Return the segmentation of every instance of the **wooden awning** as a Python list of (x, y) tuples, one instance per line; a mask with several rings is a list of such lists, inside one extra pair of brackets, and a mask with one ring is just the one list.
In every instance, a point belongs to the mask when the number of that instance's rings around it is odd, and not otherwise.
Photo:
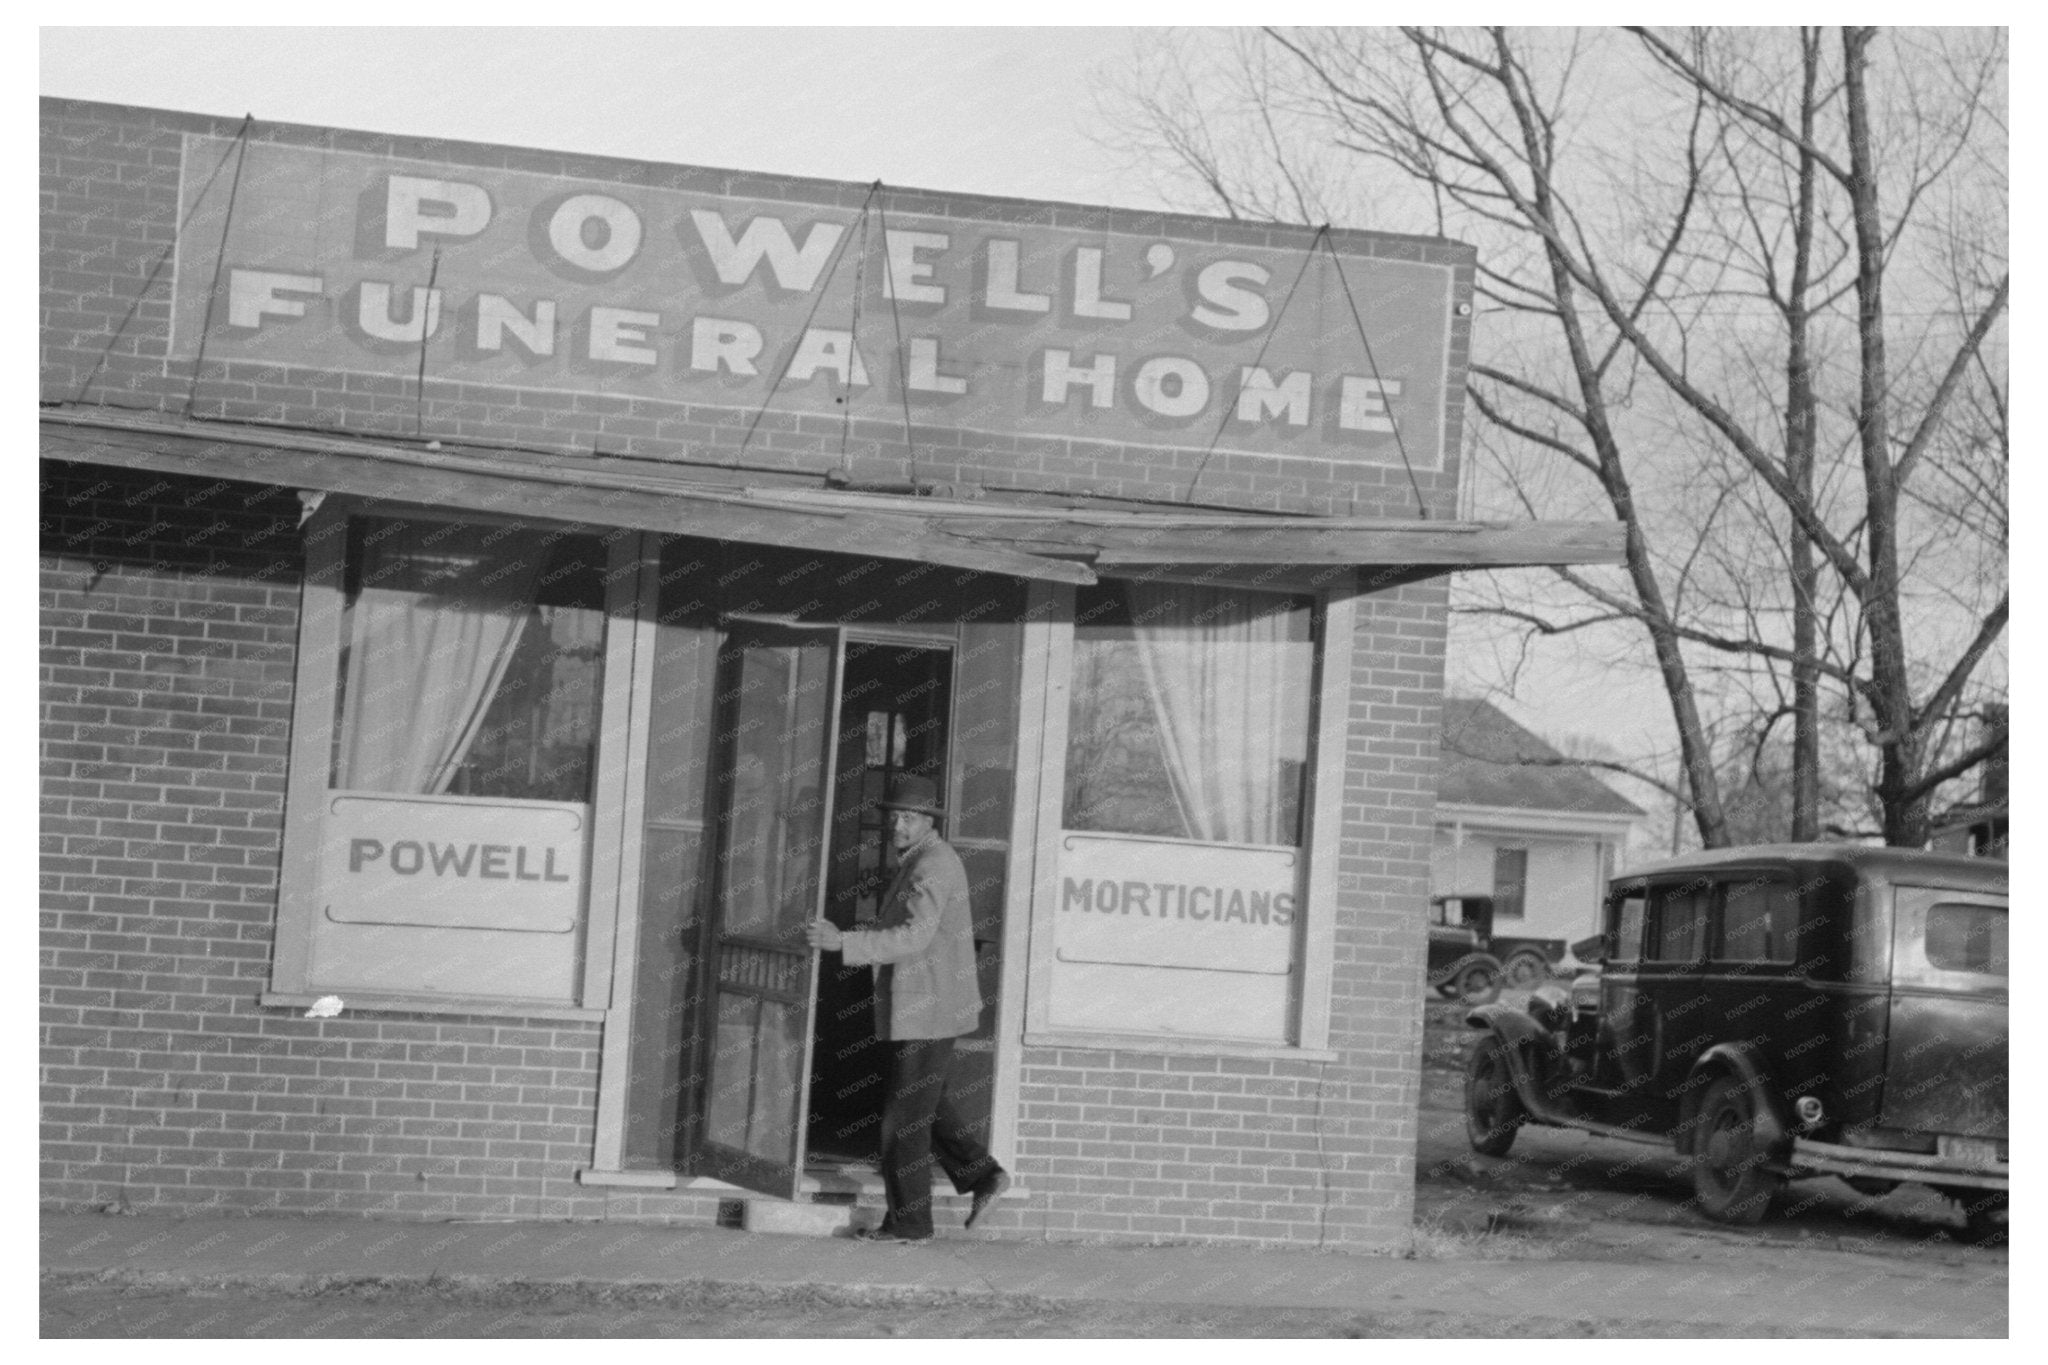
[(1139, 509), (1113, 510), (713, 482), (703, 467), (471, 449), (443, 449), (248, 425), (184, 421), (158, 413), (45, 409), (40, 422), (44, 457), (367, 497), (394, 503), (448, 507), (837, 553), (917, 561), (1018, 577), (1084, 584), (1098, 577), (1180, 572), (1207, 575), (1376, 566), (1404, 569), (1406, 579), (1462, 569), (1620, 562), (1624, 532), (1619, 522), (1484, 523)]

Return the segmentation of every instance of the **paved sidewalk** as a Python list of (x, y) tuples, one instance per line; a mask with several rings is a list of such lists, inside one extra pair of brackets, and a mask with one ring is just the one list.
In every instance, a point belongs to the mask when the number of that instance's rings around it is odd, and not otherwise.
[(304, 1288), (332, 1280), (368, 1279), (607, 1285), (739, 1284), (901, 1292), (1029, 1294), (1054, 1299), (1367, 1311), (1407, 1311), (1696, 1324), (1703, 1336), (1738, 1325), (1938, 1336), (2003, 1336), (2008, 1330), (2008, 1277), (2004, 1267), (1955, 1267), (1848, 1253), (1819, 1254), (1764, 1247), (1740, 1268), (1669, 1262), (1410, 1260), (1346, 1254), (1185, 1246), (1143, 1247), (947, 1238), (908, 1247), (717, 1229), (581, 1223), (415, 1223), (330, 1217), (124, 1216), (43, 1213), (40, 1266), (45, 1273), (113, 1273), (126, 1279)]

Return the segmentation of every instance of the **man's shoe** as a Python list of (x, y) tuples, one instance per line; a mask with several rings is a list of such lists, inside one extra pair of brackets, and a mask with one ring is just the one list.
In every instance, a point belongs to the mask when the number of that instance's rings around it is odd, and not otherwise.
[(880, 1242), (921, 1242), (931, 1240), (933, 1235), (930, 1231), (920, 1234), (907, 1234), (887, 1225), (871, 1228), (855, 1229), (853, 1237), (858, 1240)]
[(971, 1191), (971, 1206), (964, 1225), (968, 1228), (972, 1228), (981, 1215), (999, 1199), (1010, 1187), (1011, 1182), (1006, 1172), (999, 1169), (979, 1182)]

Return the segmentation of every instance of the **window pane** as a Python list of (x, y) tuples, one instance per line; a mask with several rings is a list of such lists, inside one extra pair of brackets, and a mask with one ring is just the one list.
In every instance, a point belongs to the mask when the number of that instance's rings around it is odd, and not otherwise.
[(2008, 915), (2006, 907), (1968, 904), (1937, 904), (1928, 911), (1925, 948), (1929, 964), (1939, 969), (1966, 971), (2002, 976), (2008, 976)]
[(801, 644), (746, 643), (732, 696), (732, 770), (720, 779), (725, 785), (725, 812), (719, 837), (722, 925), (724, 934), (776, 937), (789, 933), (817, 912), (819, 875), (826, 832), (824, 820), (827, 742), (833, 691), (831, 637), (813, 633)]
[(754, 997), (725, 993), (718, 996), (711, 1068), (712, 1083), (707, 1087), (705, 1129), (706, 1140), (739, 1150), (748, 1150), (748, 1117), (753, 1107), (759, 1020), (762, 1002)]
[(1642, 955), (1646, 902), (1641, 892), (1624, 897), (1618, 906), (1613, 954), (1617, 961), (1633, 962), (1640, 960)]
[(1688, 887), (1657, 892), (1658, 911), (1655, 929), (1656, 941), (1652, 960), (1689, 963), (1700, 960), (1704, 946), (1710, 893), (1706, 888)]
[(359, 518), (352, 520), (345, 570), (345, 611), (332, 784), (350, 790), (588, 801), (595, 744), (602, 646), (605, 549), (595, 537), (509, 527)]
[(1798, 902), (1794, 888), (1784, 883), (1760, 880), (1728, 885), (1726, 892), (1719, 959), (1724, 961), (1789, 963), (1795, 961)]
[(1304, 599), (1180, 585), (1102, 584), (1078, 593), (1071, 695), (1064, 824), (1070, 830), (1164, 836), (1233, 844), (1299, 844), (1309, 743), (1314, 650), (1309, 603)]

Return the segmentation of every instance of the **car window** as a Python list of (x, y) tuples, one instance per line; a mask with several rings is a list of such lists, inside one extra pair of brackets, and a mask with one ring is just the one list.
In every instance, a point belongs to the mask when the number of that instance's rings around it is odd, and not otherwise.
[(1612, 953), (1615, 961), (1632, 962), (1641, 960), (1645, 919), (1645, 896), (1640, 890), (1628, 894), (1620, 899), (1615, 920), (1615, 931)]
[(1652, 928), (1652, 960), (1671, 962), (1697, 962), (1703, 954), (1712, 888), (1704, 884), (1690, 883), (1682, 886), (1658, 888), (1653, 891), (1654, 912)]
[(1944, 903), (1931, 906), (1927, 913), (1925, 947), (1927, 962), (1935, 968), (2008, 976), (2008, 926), (2007, 907), (1978, 904)]
[(1795, 962), (1799, 903), (1796, 888), (1785, 882), (1762, 878), (1730, 883), (1726, 886), (1719, 947), (1715, 959), (1726, 962), (1785, 963)]

